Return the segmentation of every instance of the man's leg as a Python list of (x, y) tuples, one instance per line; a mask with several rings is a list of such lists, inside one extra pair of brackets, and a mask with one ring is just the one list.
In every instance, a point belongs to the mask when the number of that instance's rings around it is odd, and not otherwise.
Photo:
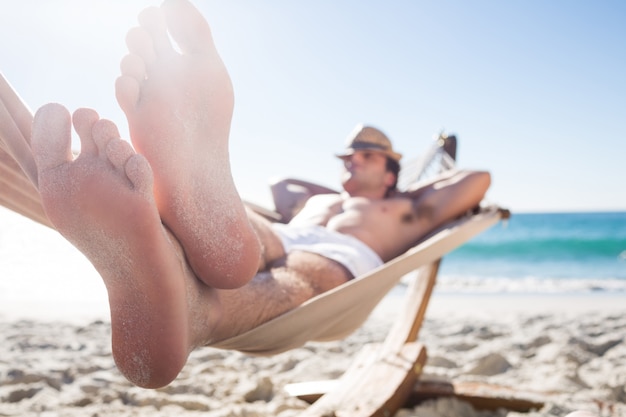
[(299, 306), (304, 302), (314, 297), (340, 285), (352, 278), (345, 268), (337, 263), (314, 253), (302, 252), (293, 252), (283, 257), (274, 260), (266, 271), (259, 272), (247, 285), (235, 290), (216, 290), (221, 307), (222, 319), (212, 332), (206, 344), (218, 341), (241, 334)]
[[(207, 285), (217, 288), (237, 288), (249, 281), (256, 274), (260, 252), (260, 244), (248, 220), (244, 207), (233, 182), (229, 163), (228, 140), (234, 99), (230, 78), (214, 46), (209, 26), (197, 10), (186, 0), (166, 0), (161, 8), (148, 8), (139, 15), (140, 27), (131, 30), (126, 38), (130, 53), (123, 59), (121, 65), (122, 74), (116, 84), (117, 99), (128, 119), (133, 144), (136, 150), (147, 158), (154, 172), (156, 203), (163, 221), (179, 240), (194, 271)], [(169, 34), (175, 40), (181, 53), (177, 52), (169, 39)]]

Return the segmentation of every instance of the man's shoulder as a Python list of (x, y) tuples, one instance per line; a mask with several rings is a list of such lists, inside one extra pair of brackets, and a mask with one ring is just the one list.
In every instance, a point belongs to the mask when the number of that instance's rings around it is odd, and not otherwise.
[(310, 202), (318, 204), (323, 203), (333, 203), (340, 202), (344, 201), (345, 197), (341, 194), (335, 193), (329, 193), (327, 194), (317, 194), (310, 197), (309, 200)]
[(329, 210), (334, 211), (336, 207), (340, 207), (344, 201), (344, 197), (340, 194), (318, 194), (310, 197), (306, 202), (304, 208), (310, 211), (323, 211), (325, 212)]

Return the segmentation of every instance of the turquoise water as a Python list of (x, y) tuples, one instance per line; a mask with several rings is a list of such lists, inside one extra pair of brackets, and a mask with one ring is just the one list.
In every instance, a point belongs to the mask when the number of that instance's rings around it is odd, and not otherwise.
[(626, 293), (626, 212), (601, 213), (534, 213), (514, 214), (509, 221), (494, 227), (445, 257), (443, 262), (438, 286), (440, 291), (519, 292), (571, 292), (606, 291)]

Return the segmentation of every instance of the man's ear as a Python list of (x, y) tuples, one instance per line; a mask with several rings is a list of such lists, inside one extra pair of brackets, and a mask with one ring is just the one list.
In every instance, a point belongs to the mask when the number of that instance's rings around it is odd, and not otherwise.
[(393, 185), (396, 180), (396, 175), (390, 171), (386, 171), (385, 174), (384, 180), (387, 188)]

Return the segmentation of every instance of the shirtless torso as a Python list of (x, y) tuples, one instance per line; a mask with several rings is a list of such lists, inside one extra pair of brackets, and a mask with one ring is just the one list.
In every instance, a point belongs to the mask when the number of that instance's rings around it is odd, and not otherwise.
[(311, 197), (302, 210), (290, 223), (294, 225), (321, 225), (338, 232), (356, 237), (375, 251), (383, 261), (388, 261), (399, 254), (420, 237), (428, 232), (430, 220), (426, 215), (418, 216), (414, 200), (406, 196), (399, 195), (395, 197), (376, 200), (363, 197), (352, 197), (346, 194), (325, 194)]

